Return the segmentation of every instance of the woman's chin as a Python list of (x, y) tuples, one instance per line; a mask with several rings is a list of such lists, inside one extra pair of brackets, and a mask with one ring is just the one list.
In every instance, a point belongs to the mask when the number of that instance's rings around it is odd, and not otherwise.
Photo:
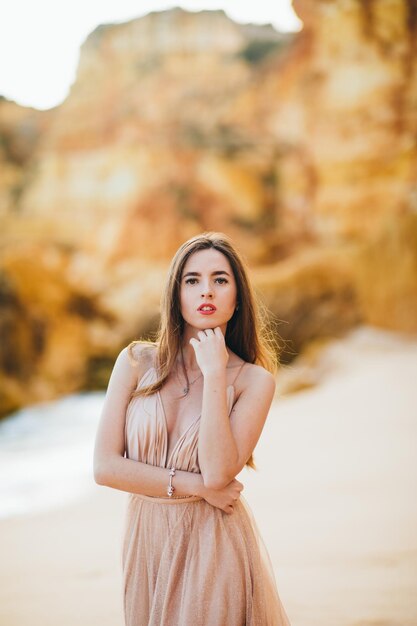
[(198, 330), (213, 329), (217, 326), (218, 326), (218, 324), (214, 322), (210, 322), (209, 320), (202, 320), (202, 322), (197, 326)]
[(186, 321), (186, 325), (191, 329), (198, 331), (204, 330), (211, 329), (218, 327), (226, 329), (227, 324), (229, 320), (219, 319), (220, 318), (214, 319), (215, 316), (211, 316), (207, 315), (205, 316), (201, 315), (197, 320)]

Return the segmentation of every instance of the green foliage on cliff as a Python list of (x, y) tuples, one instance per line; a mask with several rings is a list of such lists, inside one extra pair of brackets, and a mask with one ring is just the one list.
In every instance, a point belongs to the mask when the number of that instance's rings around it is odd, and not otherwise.
[(256, 39), (251, 41), (241, 50), (240, 50), (237, 56), (242, 58), (252, 65), (258, 64), (265, 58), (271, 54), (280, 52), (287, 47), (287, 41), (283, 39), (281, 40), (264, 40)]

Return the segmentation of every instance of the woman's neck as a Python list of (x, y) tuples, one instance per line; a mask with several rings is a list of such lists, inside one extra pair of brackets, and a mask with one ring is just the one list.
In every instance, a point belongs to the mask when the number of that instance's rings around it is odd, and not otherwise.
[(200, 369), (197, 362), (194, 349), (190, 344), (182, 344), (182, 356), (180, 348), (179, 354), (177, 358), (177, 362), (180, 368), (183, 364), (183, 362), (187, 372), (196, 372)]

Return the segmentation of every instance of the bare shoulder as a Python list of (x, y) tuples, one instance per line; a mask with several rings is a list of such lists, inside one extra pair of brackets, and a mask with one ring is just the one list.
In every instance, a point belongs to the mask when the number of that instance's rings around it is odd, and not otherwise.
[(245, 367), (243, 367), (242, 376), (244, 376), (247, 382), (254, 383), (252, 382), (267, 384), (271, 385), (272, 383), (275, 384), (275, 377), (272, 373), (267, 370), (262, 366), (258, 364), (246, 363)]
[(241, 369), (235, 383), (236, 398), (232, 410), (232, 415), (236, 421), (238, 415), (246, 415), (251, 423), (249, 416), (255, 414), (259, 417), (254, 422), (259, 423), (260, 427), (264, 422), (275, 396), (276, 386), (275, 376), (261, 365), (245, 362), (245, 365)]
[(244, 391), (255, 388), (259, 391), (273, 395), (275, 393), (276, 385), (276, 381), (275, 376), (261, 365), (242, 361), (240, 362), (245, 364), (243, 365), (241, 373), (237, 380), (237, 391), (239, 395)]
[(137, 367), (141, 369), (149, 367), (153, 364), (157, 347), (155, 343), (138, 340), (135, 340), (128, 344), (124, 349), (129, 360), (132, 366)]

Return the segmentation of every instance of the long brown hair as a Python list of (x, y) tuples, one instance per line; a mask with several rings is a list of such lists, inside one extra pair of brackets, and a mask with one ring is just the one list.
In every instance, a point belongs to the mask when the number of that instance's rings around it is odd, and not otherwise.
[[(241, 254), (234, 245), (230, 237), (220, 232), (208, 231), (193, 237), (181, 245), (172, 259), (165, 288), (161, 300), (161, 312), (159, 328), (154, 342), (143, 340), (132, 341), (127, 347), (130, 357), (135, 360), (133, 349), (136, 343), (156, 347), (156, 360), (159, 379), (132, 392), (132, 397), (150, 395), (161, 389), (173, 367), (180, 350), (184, 325), (180, 307), (180, 288), (183, 269), (189, 257), (197, 251), (212, 248), (216, 249), (226, 256), (232, 268), (236, 284), (238, 309), (227, 323), (225, 342), (228, 348), (246, 362), (259, 364), (276, 376), (278, 366), (278, 347), (266, 308), (258, 297), (249, 280), (247, 265)], [(256, 469), (252, 454), (245, 465)]]

